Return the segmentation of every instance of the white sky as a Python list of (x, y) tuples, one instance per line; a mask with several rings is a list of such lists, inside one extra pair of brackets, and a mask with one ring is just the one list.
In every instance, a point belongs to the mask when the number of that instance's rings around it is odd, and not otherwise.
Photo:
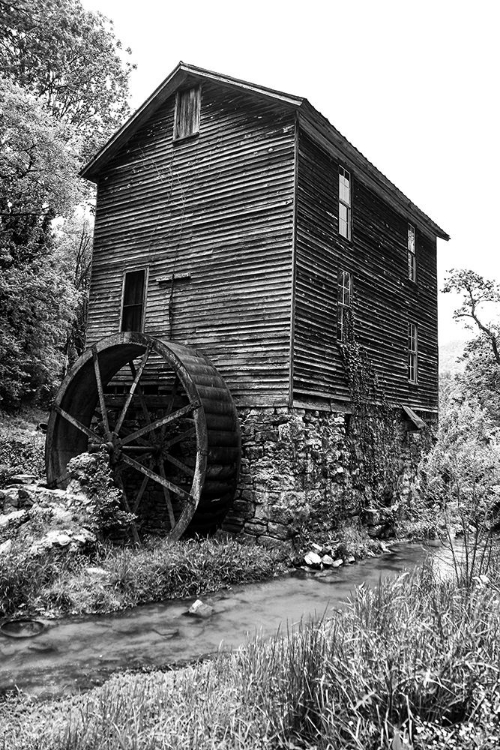
[[(500, 103), (499, 99), (500, 61), (500, 4), (495, 0), (306, 0), (231, 0), (83, 0), (84, 6), (113, 19), (117, 37), (134, 52), (131, 59), (139, 65), (131, 80), (132, 108), (138, 107), (181, 61), (307, 98), (332, 124), (412, 200), (452, 237), (449, 243), (438, 240), (438, 266), (440, 287), (447, 268), (469, 268), (500, 282), (500, 261), (495, 226), (500, 200), (497, 181), (500, 174)], [(440, 294), (440, 343), (466, 336), (459, 324), (452, 322), (451, 313), (459, 301)]]

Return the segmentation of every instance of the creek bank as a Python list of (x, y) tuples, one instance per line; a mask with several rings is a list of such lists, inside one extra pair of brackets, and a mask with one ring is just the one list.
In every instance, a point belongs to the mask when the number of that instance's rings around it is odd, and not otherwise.
[[(396, 575), (422, 562), (426, 554), (421, 546), (398, 545), (392, 554), (361, 560), (358, 564), (320, 571), (297, 570), (264, 583), (254, 583), (187, 599), (148, 604), (117, 613), (73, 617), (55, 620), (44, 620), (48, 626), (41, 635), (31, 639), (14, 640), (0, 635), (0, 690), (20, 689), (31, 694), (47, 697), (73, 693), (92, 687), (104, 681), (112, 674), (126, 669), (141, 670), (149, 668), (181, 665), (203, 658), (220, 650), (236, 649), (256, 633), (268, 636), (297, 627), (302, 620), (327, 616), (345, 606), (346, 599), (361, 585), (377, 585), (381, 577)], [(187, 611), (197, 598), (213, 610), (209, 617), (188, 616)]]
[[(108, 524), (114, 513), (114, 504), (104, 504), (92, 490), (98, 483), (88, 483), (89, 462), (93, 467), (97, 457), (84, 455), (75, 460), (68, 490), (49, 490), (41, 483), (31, 483), (32, 476), (26, 474), (15, 477), (15, 482), (0, 491), (0, 581), (5, 594), (0, 602), (0, 616), (11, 617), (30, 616), (54, 619), (70, 615), (117, 612), (143, 604), (179, 598), (202, 597), (204, 604), (206, 596), (236, 585), (273, 579), (296, 567), (312, 571), (335, 570), (365, 556), (375, 557), (386, 551), (385, 544), (351, 529), (344, 529), (344, 540), (330, 536), (322, 545), (315, 541), (305, 543), (302, 552), (284, 556), (282, 550), (274, 551), (248, 542), (244, 544), (223, 534), (211, 540), (190, 540), (173, 544), (162, 540), (151, 540), (139, 549), (107, 546), (100, 542), (103, 522)], [(103, 476), (105, 491), (107, 478)], [(102, 508), (107, 512), (103, 519)]]

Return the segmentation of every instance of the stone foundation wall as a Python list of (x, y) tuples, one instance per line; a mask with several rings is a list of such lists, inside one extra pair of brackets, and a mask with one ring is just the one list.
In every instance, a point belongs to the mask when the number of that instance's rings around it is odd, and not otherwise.
[(345, 520), (359, 520), (375, 529), (383, 526), (387, 511), (381, 505), (399, 502), (411, 491), (411, 481), (426, 441), (421, 434), (409, 433), (402, 417), (394, 416), (394, 438), (399, 449), (390, 451), (398, 481), (397, 498), (387, 498), (382, 502), (374, 496), (373, 487), (367, 486), (363, 455), (356, 451), (356, 437), (349, 417), (343, 414), (283, 407), (269, 408), (241, 409), (239, 413), (242, 430), (242, 459), (240, 477), (235, 501), (222, 529), (266, 546), (290, 546), (294, 538), (304, 533), (313, 534), (331, 530)]

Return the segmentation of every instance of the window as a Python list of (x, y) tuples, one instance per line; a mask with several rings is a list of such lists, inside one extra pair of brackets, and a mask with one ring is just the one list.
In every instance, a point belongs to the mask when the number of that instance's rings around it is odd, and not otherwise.
[(201, 96), (200, 87), (177, 91), (174, 125), (174, 140), (179, 140), (184, 139), (199, 133), (200, 119), (200, 110)]
[(415, 228), (412, 224), (408, 224), (408, 278), (415, 283), (416, 279), (416, 237)]
[(348, 337), (350, 325), (352, 324), (352, 276), (348, 271), (340, 270), (338, 281), (338, 300), (337, 323), (337, 338), (344, 343)]
[(408, 378), (411, 383), (418, 383), (418, 345), (417, 326), (413, 323), (408, 323)]
[(146, 276), (146, 269), (126, 273), (124, 279), (121, 324), (120, 331), (143, 331), (145, 298)]
[(350, 240), (351, 238), (351, 177), (349, 171), (339, 165), (339, 234)]

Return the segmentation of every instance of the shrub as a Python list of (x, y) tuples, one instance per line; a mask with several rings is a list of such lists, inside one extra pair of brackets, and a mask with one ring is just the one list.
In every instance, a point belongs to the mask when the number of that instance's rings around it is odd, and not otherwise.
[(92, 454), (83, 453), (71, 459), (68, 464), (67, 471), (71, 479), (69, 488), (84, 492), (90, 502), (85, 507), (88, 528), (92, 530), (101, 541), (110, 536), (119, 534), (127, 531), (136, 518), (134, 514), (129, 513), (123, 510), (123, 494), (115, 485), (106, 452), (103, 448), (101, 452)]
[[(463, 576), (466, 583), (470, 584), (475, 577), (485, 572), (491, 551), (492, 536), (500, 504), (500, 436), (483, 409), (473, 402), (456, 402), (451, 397), (443, 409), (437, 442), (420, 465), (420, 496), (422, 503), (422, 516), (429, 515), (429, 509), (435, 514), (440, 512), (444, 521), (443, 531), (453, 556), (457, 576)], [(463, 539), (464, 565), (460, 565), (453, 540), (456, 534)]]
[(43, 434), (36, 432), (33, 425), (5, 418), (0, 426), (0, 488), (6, 485), (13, 475), (21, 473), (33, 474), (38, 478), (43, 477), (45, 472), (44, 455), (45, 438)]

